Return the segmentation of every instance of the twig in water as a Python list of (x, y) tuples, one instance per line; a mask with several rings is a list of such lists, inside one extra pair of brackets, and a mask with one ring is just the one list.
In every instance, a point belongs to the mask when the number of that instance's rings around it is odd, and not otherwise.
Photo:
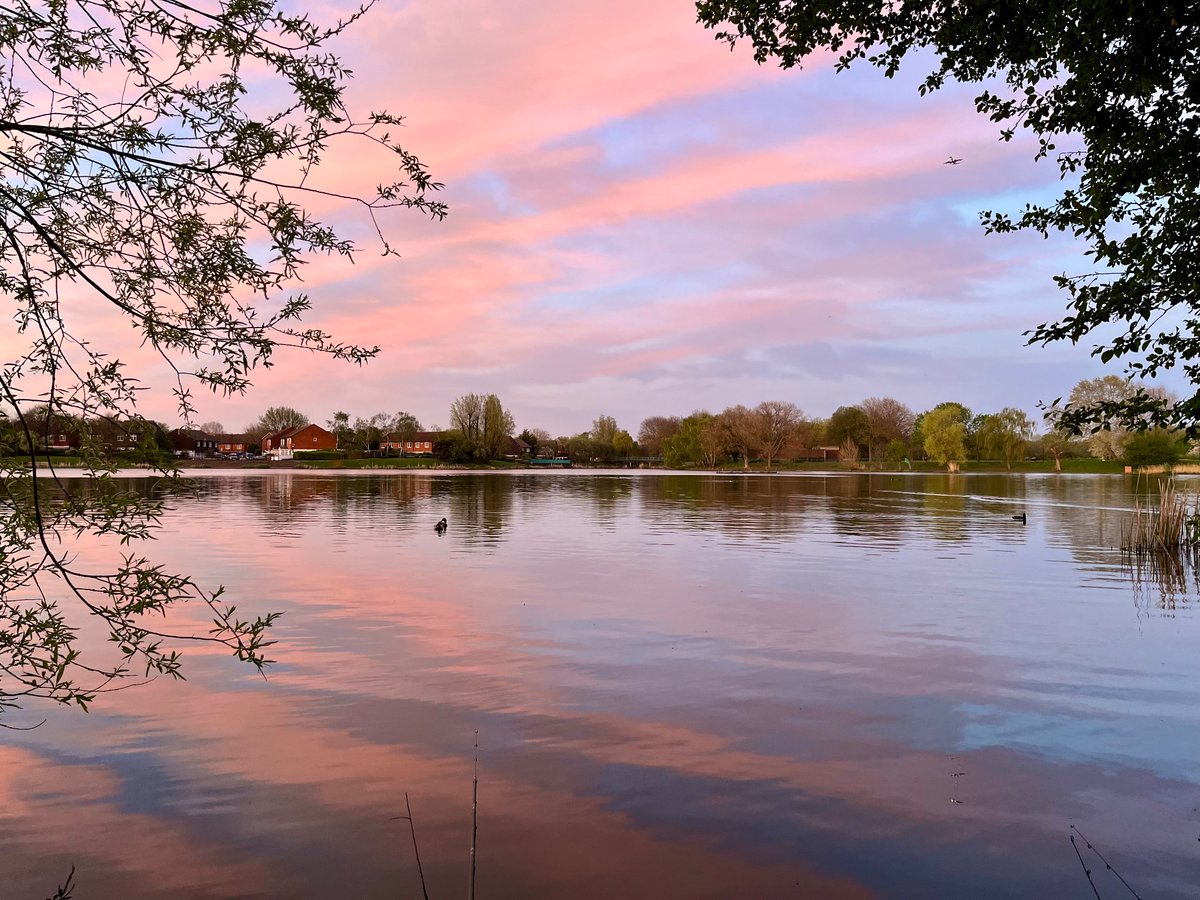
[(475, 739), (472, 817), (472, 835), (470, 851), (470, 873), (469, 900), (474, 900), (475, 894), (476, 872), (476, 853), (478, 794), (478, 730), (475, 730)]
[(1085, 841), (1087, 848), (1093, 852), (1105, 865), (1107, 870), (1111, 871), (1137, 900), (1143, 900), (1140, 896), (1132, 887), (1121, 875), (1105, 858), (1098, 850), (1082, 833), (1073, 823), (1070, 827)]
[(1069, 836), (1073, 848), (1075, 851), (1087, 878), (1092, 888), (1097, 900), (1102, 900), (1101, 896), (1092, 878), (1092, 872), (1087, 866), (1076, 844), (1074, 835)]
[(392, 820), (407, 820), (409, 824), (414, 848), (414, 852), (424, 899), (429, 900), (429, 896), (420, 860), (418, 846), (415, 831), (415, 826), (411, 811), (411, 806), (409, 800), (408, 792), (406, 790), (405, 795), (407, 815), (403, 816), (392, 817)]

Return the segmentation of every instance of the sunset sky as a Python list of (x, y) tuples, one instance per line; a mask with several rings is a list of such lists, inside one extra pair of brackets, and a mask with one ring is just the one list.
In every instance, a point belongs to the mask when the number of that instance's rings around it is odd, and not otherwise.
[[(381, 4), (337, 46), (355, 73), (350, 103), (361, 112), (382, 107), (407, 117), (403, 141), (442, 183), (451, 215), (440, 224), (403, 212), (383, 224), (401, 259), (383, 259), (360, 217), (347, 210), (346, 226), (364, 242), (355, 267), (313, 266), (306, 281), (316, 307), (308, 322), (344, 339), (383, 346), (383, 355), (364, 369), (304, 355), (282, 355), (244, 399), (199, 398), (200, 416), (240, 430), (270, 404), (293, 405), (321, 424), (340, 408), (354, 417), (408, 409), (427, 426), (448, 424), (448, 404), (462, 392), (496, 392), (522, 427), (542, 427), (557, 435), (585, 431), (597, 415), (609, 414), (634, 434), (642, 418), (782, 398), (821, 418), (868, 396), (894, 396), (920, 412), (943, 400), (961, 401), (979, 413), (1014, 405), (1029, 412), (1103, 370), (1084, 347), (1026, 348), (1022, 331), (1059, 314), (1067, 303), (1050, 278), (1083, 265), (1070, 241), (983, 234), (977, 212), (1051, 196), (1058, 182), (1053, 164), (1034, 164), (1031, 141), (999, 142), (996, 128), (973, 112), (971, 89), (951, 88), (932, 98), (918, 98), (919, 60), (890, 82), (872, 69), (836, 76), (828, 58), (789, 72), (755, 64), (747, 47), (731, 51), (698, 25), (689, 0), (441, 1)], [(340, 185), (371, 186), (390, 174), (335, 146), (324, 176)], [(169, 394), (145, 402), (145, 414), (175, 422)]]

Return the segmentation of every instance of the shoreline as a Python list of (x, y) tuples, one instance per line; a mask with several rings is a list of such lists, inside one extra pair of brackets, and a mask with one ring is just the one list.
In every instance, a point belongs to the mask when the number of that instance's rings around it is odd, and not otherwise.
[[(883, 475), (972, 477), (982, 475), (1031, 475), (1044, 476), (1123, 475), (1128, 477), (1200, 474), (1200, 466), (1182, 464), (1172, 472), (1153, 467), (1132, 471), (1120, 462), (1089, 459), (1064, 460), (1061, 471), (1056, 471), (1052, 460), (1026, 460), (1010, 469), (1000, 464), (978, 462), (952, 474), (934, 464), (917, 463), (911, 469), (873, 468), (815, 463), (785, 464), (768, 470), (763, 466), (744, 467), (736, 465), (714, 469), (575, 465), (569, 468), (549, 468), (512, 461), (467, 465), (410, 458), (406, 459), (306, 460), (176, 460), (179, 469), (186, 474), (237, 472), (241, 474), (287, 472), (354, 473), (358, 474), (439, 473), (544, 473), (553, 475), (572, 474), (625, 474), (753, 476), (876, 476)], [(67, 457), (59, 460), (52, 457), (38, 459), (39, 472), (51, 466), (57, 471), (80, 470), (78, 460)], [(150, 467), (136, 463), (118, 466), (117, 473), (154, 472)]]

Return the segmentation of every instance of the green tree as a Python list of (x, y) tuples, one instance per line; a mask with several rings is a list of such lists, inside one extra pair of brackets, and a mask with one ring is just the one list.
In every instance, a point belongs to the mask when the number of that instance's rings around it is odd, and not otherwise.
[(728, 432), (720, 418), (704, 411), (698, 411), (681, 420), (676, 433), (664, 439), (663, 444), (664, 465), (673, 468), (683, 468), (694, 466), (713, 468), (730, 453)]
[(1079, 441), (1066, 432), (1052, 427), (1037, 439), (1036, 450), (1040, 450), (1041, 454), (1054, 457), (1055, 463), (1055, 472), (1062, 472), (1061, 460), (1065, 456), (1070, 456), (1081, 446)]
[(614, 436), (612, 442), (613, 451), (617, 457), (625, 457), (632, 456), (637, 449), (637, 445), (633, 438), (628, 431), (620, 430)]
[(545, 429), (537, 428), (526, 428), (520, 433), (519, 438), (530, 446), (532, 455), (536, 457), (542, 448), (549, 448), (552, 443), (552, 439), (549, 433)]
[[(1069, 431), (1069, 411), (1073, 408), (1107, 408), (1114, 409), (1138, 393), (1138, 389), (1128, 379), (1113, 375), (1081, 380), (1073, 387), (1065, 407), (1057, 403), (1048, 410), (1046, 415), (1054, 420), (1056, 429)], [(1092, 456), (1106, 460), (1120, 458), (1128, 429), (1120, 416), (1114, 414), (1092, 424), (1087, 441)]]
[(507, 451), (509, 438), (515, 429), (514, 417), (504, 408), (496, 394), (490, 394), (485, 398), (481, 431), (481, 445), (485, 460), (498, 458)]
[(606, 415), (600, 415), (594, 421), (590, 433), (590, 437), (597, 442), (603, 444), (611, 444), (618, 430), (618, 424), (614, 417)]
[(348, 413), (341, 411), (336, 411), (331, 418), (326, 422), (329, 431), (335, 436), (336, 443), (335, 445), (337, 449), (341, 449), (344, 443), (349, 443), (353, 438), (353, 429), (350, 424), (350, 419)]
[[(434, 185), (417, 159), (388, 135), (399, 119), (383, 112), (357, 117), (344, 95), (349, 72), (327, 48), (349, 23), (324, 27), (267, 0), (219, 4), (203, 9), (181, 3), (69, 0), (48, 4), (16, 0), (0, 11), (0, 284), (24, 346), (13, 346), (0, 372), (0, 394), (29, 457), (0, 471), (6, 500), (0, 519), (0, 714), (33, 697), (84, 706), (129, 675), (180, 674), (179, 646), (190, 640), (218, 642), (257, 667), (264, 664), (272, 615), (244, 618), (221, 595), (153, 563), (144, 552), (176, 474), (155, 441), (138, 441), (137, 455), (165, 476), (153, 501), (109, 475), (114, 461), (90, 423), (117, 423), (129, 433), (153, 428), (135, 409), (142, 384), (120, 357), (122, 348), (86, 332), (98, 311), (85, 310), (90, 300), (125, 320), (136, 339), (178, 373), (175, 397), (185, 422), (194, 417), (193, 387), (241, 393), (280, 346), (298, 346), (361, 363), (377, 349), (349, 346), (299, 322), (311, 302), (291, 289), (306, 261), (327, 255), (352, 257), (357, 247), (304, 209), (316, 194), (332, 216), (344, 202), (382, 228), (389, 206), (411, 207), (440, 218), (445, 208), (429, 199)], [(41, 428), (68, 417), (82, 424), (86, 488), (39, 477), (45, 463), (32, 455)], [(359, 165), (372, 166), (371, 151), (399, 166), (400, 181), (385, 175), (375, 196), (340, 196), (317, 188), (321, 161), (354, 148)], [(54, 534), (114, 533), (125, 546), (109, 566), (78, 567)], [(178, 634), (161, 618), (188, 599), (205, 604), (214, 627), (206, 634)], [(103, 647), (76, 641), (89, 615), (113, 639)], [(35, 399), (47, 407), (42, 423), (29, 414)]]
[(955, 472), (967, 457), (966, 445), (965, 441), (967, 428), (965, 419), (969, 418), (970, 412), (960, 404), (952, 403), (943, 403), (922, 415), (921, 422), (924, 449), (929, 458), (947, 467), (949, 471)]
[(612, 444), (599, 441), (593, 438), (590, 432), (584, 432), (569, 439), (567, 446), (567, 455), (575, 462), (582, 464), (604, 464), (610, 462), (615, 454)]
[(1033, 427), (1031, 422), (1023, 411), (1013, 408), (1005, 408), (999, 412), (985, 416), (977, 435), (977, 439), (982, 450), (989, 457), (1003, 460), (1007, 469), (1011, 469), (1014, 462), (1024, 457), (1028, 441), (1033, 437)]
[(1123, 462), (1129, 466), (1170, 465), (1176, 463), (1186, 451), (1186, 444), (1178, 434), (1160, 428), (1130, 434), (1125, 441), (1123, 449)]
[(862, 409), (857, 406), (842, 406), (835, 410), (826, 423), (824, 440), (830, 445), (844, 447), (849, 442), (860, 448), (868, 447), (870, 442), (870, 426), (866, 415)]
[[(951, 82), (980, 84), (974, 107), (997, 124), (1005, 141), (1026, 128), (1039, 140), (1036, 157), (1056, 164), (1066, 186), (1054, 200), (1029, 203), (1019, 215), (984, 211), (982, 221), (991, 232), (1067, 233), (1080, 239), (1091, 262), (1080, 272), (1054, 278), (1069, 302), (1065, 316), (1027, 331), (1030, 343), (1093, 341), (1093, 354), (1104, 362), (1123, 361), (1127, 375), (1151, 378), (1178, 365), (1193, 385), (1200, 385), (1200, 255), (1194, 250), (1200, 231), (1200, 81), (1200, 33), (1192, 7), (1176, 3), (1132, 4), (1118, 0), (1031, 0), (1005, 5), (917, 0), (886, 4), (871, 0), (699, 0), (698, 19), (726, 42), (749, 41), (759, 62), (775, 58), (785, 69), (833, 53), (838, 71), (859, 64), (874, 65), (891, 78), (905, 62), (931, 67), (918, 89), (925, 95)], [(1174, 403), (1139, 391), (1125, 398), (1064, 409), (1062, 427), (1075, 433), (1114, 418), (1129, 428), (1173, 424), (1196, 431), (1200, 417), (1200, 392)]]

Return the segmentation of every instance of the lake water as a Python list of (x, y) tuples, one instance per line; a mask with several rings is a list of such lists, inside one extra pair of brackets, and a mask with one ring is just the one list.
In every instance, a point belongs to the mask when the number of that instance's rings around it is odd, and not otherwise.
[(475, 743), (478, 739), (477, 898), (1094, 897), (1071, 835), (1102, 897), (1130, 895), (1078, 833), (1144, 898), (1200, 897), (1200, 626), (1193, 575), (1131, 573), (1116, 547), (1138, 485), (1127, 477), (874, 475), (767, 476), (598, 473), (352, 475), (274, 472), (201, 476), (196, 495), (173, 500), (153, 556), (210, 584), (223, 583), (244, 613), (284, 610), (267, 680), (217, 653), (186, 650), (188, 682), (158, 682), (105, 697), (90, 714), (50, 708), (40, 729), (0, 732), (0, 898), (44, 898), (76, 867), (77, 898), (384, 898), (422, 896), (405, 801), (410, 801), (422, 867), (432, 900), (468, 896)]

